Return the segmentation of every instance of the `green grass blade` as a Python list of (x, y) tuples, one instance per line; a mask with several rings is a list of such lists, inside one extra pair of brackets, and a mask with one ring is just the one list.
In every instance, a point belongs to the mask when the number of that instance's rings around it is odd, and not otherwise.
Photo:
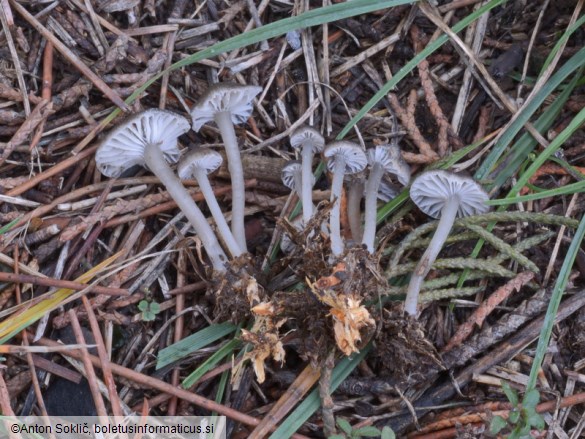
[(517, 182), (511, 190), (506, 198), (512, 198), (527, 184), (529, 179), (567, 140), (574, 132), (582, 126), (585, 121), (585, 108), (583, 108), (571, 121), (567, 127), (562, 132), (558, 134), (545, 150), (540, 153), (539, 155), (523, 174), (519, 177)]
[[(318, 389), (314, 389), (298, 406), (285, 420), (275, 432), (270, 437), (270, 439), (277, 439), (290, 437), (318, 410), (321, 404)], [(344, 357), (337, 365), (333, 371), (331, 383), (331, 392), (333, 392), (358, 365), (365, 357), (371, 348), (371, 342), (358, 354), (350, 358)]]
[(212, 343), (233, 332), (237, 329), (236, 325), (229, 323), (222, 323), (209, 326), (185, 338), (180, 341), (161, 350), (158, 355), (156, 369), (159, 369), (165, 366), (183, 358), (188, 355)]
[(555, 319), (560, 303), (562, 297), (568, 282), (571, 271), (578, 252), (585, 235), (585, 216), (583, 216), (569, 247), (553, 289), (553, 291), (545, 317), (537, 345), (536, 353), (534, 358), (530, 375), (526, 389), (526, 392), (536, 388), (537, 377), (543, 361), (550, 339)]
[(16, 219), (1, 227), (0, 230), (0, 235), (1, 235), (7, 232), (16, 224), (20, 221), (21, 217), (20, 217)]
[(539, 76), (541, 76), (548, 67), (552, 61), (556, 54), (560, 48), (569, 38), (574, 32), (582, 27), (585, 22), (585, 15), (583, 15), (569, 28), (565, 32), (550, 52), (541, 69)]
[(185, 378), (182, 384), (183, 388), (187, 389), (193, 386), (204, 375), (218, 364), (225, 358), (233, 354), (234, 351), (241, 345), (241, 341), (237, 339), (232, 339), (221, 347), (219, 350), (214, 353), (206, 360), (194, 371)]
[(514, 204), (517, 203), (537, 200), (550, 197), (571, 194), (584, 191), (585, 189), (585, 181), (579, 181), (581, 182), (574, 183), (554, 189), (546, 190), (533, 194), (509, 198), (492, 200), (485, 203), (494, 206)]
[(520, 115), (501, 136), (496, 143), (490, 153), (482, 163), (475, 174), (475, 178), (479, 180), (485, 179), (504, 151), (509, 146), (513, 139), (517, 134), (530, 119), (534, 113), (559, 85), (571, 74), (585, 64), (585, 48), (582, 48), (561, 67), (547, 82), (529, 103), (522, 110)]
[[(533, 136), (528, 133), (523, 133), (518, 140), (501, 159), (508, 162), (505, 168), (498, 170), (490, 189), (499, 188), (506, 183), (511, 176), (515, 174), (532, 151), (536, 148), (537, 143)], [(580, 77), (580, 71), (573, 78), (568, 85), (539, 118), (534, 124), (535, 129), (541, 133), (546, 133), (555, 121), (577, 85)]]
[(134, 92), (128, 100), (131, 102), (164, 74), (194, 63), (217, 56), (228, 51), (234, 50), (285, 34), (290, 31), (328, 23), (371, 12), (382, 9), (390, 8), (415, 2), (415, 0), (355, 0), (348, 2), (340, 3), (311, 10), (294, 17), (279, 20), (217, 43), (186, 58), (175, 63), (168, 68), (152, 78)]

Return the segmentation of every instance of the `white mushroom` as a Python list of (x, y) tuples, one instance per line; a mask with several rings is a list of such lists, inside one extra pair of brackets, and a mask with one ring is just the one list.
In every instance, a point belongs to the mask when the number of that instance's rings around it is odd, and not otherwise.
[(313, 213), (312, 192), (312, 188), (314, 184), (314, 176), (312, 170), (312, 163), (314, 154), (323, 151), (324, 145), (324, 139), (318, 131), (311, 127), (307, 126), (301, 126), (294, 131), (290, 137), (290, 143), (293, 148), (301, 150), (302, 168), (302, 187), (300, 196), (303, 208), (303, 220), (306, 225), (310, 219)]
[(343, 186), (343, 179), (345, 174), (354, 174), (364, 169), (367, 163), (366, 155), (362, 148), (357, 144), (347, 141), (338, 141), (330, 144), (325, 148), (324, 153), (329, 171), (333, 173), (331, 193), (331, 201), (333, 204), (330, 215), (331, 241), (332, 256), (339, 257), (343, 253), (344, 245), (341, 237), (340, 222), (340, 202)]
[(425, 213), (434, 218), (441, 218), (430, 244), (417, 265), (411, 277), (404, 306), (406, 313), (416, 317), (418, 298), (422, 283), (425, 278), (448, 236), (456, 217), (464, 217), (488, 212), (489, 208), (485, 203), (489, 198), (487, 194), (473, 179), (440, 170), (424, 172), (413, 183), (410, 190), (410, 195), (415, 204)]
[(302, 180), (302, 169), (301, 162), (296, 160), (289, 160), (283, 167), (281, 173), (281, 177), (284, 185), (296, 193), (299, 197), (301, 196)]
[(386, 203), (394, 199), (398, 195), (400, 191), (399, 187), (395, 185), (386, 179), (384, 177), (380, 183), (380, 186), (378, 192), (378, 199), (383, 202)]
[(204, 216), (180, 181), (171, 169), (167, 162), (177, 162), (180, 152), (177, 146), (177, 138), (189, 130), (189, 122), (183, 117), (171, 112), (155, 109), (150, 109), (133, 116), (112, 130), (104, 139), (97, 150), (95, 159), (98, 169), (105, 175), (109, 177), (117, 177), (125, 170), (135, 165), (145, 166), (157, 176), (190, 222), (201, 240), (211, 260), (214, 269), (221, 272), (225, 271), (226, 256), (209, 224)]
[(214, 150), (207, 148), (197, 148), (187, 153), (180, 161), (177, 170), (179, 177), (184, 180), (193, 177), (196, 179), (202, 192), (222, 238), (232, 256), (237, 257), (241, 255), (242, 251), (235, 239), (229, 227), (216, 198), (208, 178), (208, 174), (212, 173), (220, 167), (223, 161), (221, 154)]
[(362, 244), (365, 245), (369, 252), (373, 254), (376, 228), (377, 200), (381, 181), (384, 174), (396, 174), (400, 182), (406, 185), (408, 182), (410, 174), (409, 166), (402, 158), (400, 150), (396, 145), (379, 145), (367, 151), (369, 164), (371, 168), (365, 189), (365, 223)]
[(225, 146), (232, 186), (232, 232), (241, 249), (245, 252), (247, 251), (244, 223), (245, 195), (244, 178), (240, 153), (234, 127), (234, 124), (244, 123), (250, 115), (253, 109), (252, 103), (255, 96), (263, 89), (257, 86), (244, 86), (226, 83), (212, 85), (201, 99), (199, 103), (192, 108), (191, 113), (193, 124), (193, 130), (198, 131), (202, 125), (214, 120), (220, 131)]

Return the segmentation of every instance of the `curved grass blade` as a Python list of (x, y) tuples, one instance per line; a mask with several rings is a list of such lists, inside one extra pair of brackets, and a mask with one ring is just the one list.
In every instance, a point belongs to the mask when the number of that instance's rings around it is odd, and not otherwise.
[(526, 388), (526, 393), (536, 388), (536, 382), (549, 343), (560, 302), (568, 282), (570, 274), (578, 252), (585, 236), (585, 216), (583, 216), (569, 248), (554, 286), (552, 294), (539, 337), (530, 375)]
[(585, 61), (585, 48), (582, 48), (572, 57), (552, 76), (535, 96), (521, 111), (520, 115), (500, 137), (489, 154), (480, 166), (475, 174), (475, 178), (479, 180), (485, 179), (506, 148), (509, 146), (513, 139), (529, 120), (534, 113), (559, 85), (572, 73), (584, 65)]
[[(318, 409), (321, 405), (318, 389), (314, 389), (298, 406), (286, 419), (280, 426), (270, 437), (270, 439), (275, 439), (287, 437), (291, 437)], [(372, 347), (370, 342), (360, 353), (350, 358), (344, 357), (336, 366), (332, 374), (331, 389), (331, 393), (335, 390), (365, 357)]]
[[(3, 344), (18, 333), (32, 325), (46, 314), (59, 307), (65, 299), (78, 291), (61, 288), (50, 294), (49, 297), (41, 301), (20, 313), (14, 315), (0, 323), (0, 344)], [(89, 270), (74, 281), (81, 283), (88, 283), (97, 273), (110, 265), (119, 257), (121, 253), (117, 253)]]

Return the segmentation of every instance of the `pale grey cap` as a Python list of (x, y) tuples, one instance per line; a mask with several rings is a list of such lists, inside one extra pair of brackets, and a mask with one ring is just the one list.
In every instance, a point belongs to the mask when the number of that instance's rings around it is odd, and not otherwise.
[(392, 174), (396, 176), (399, 182), (405, 186), (409, 183), (411, 174), (410, 167), (403, 158), (399, 147), (396, 145), (383, 144), (367, 150), (368, 158), (368, 162), (371, 166), (376, 162), (381, 163), (384, 168), (386, 173)]
[(210, 174), (219, 168), (223, 162), (223, 158), (221, 154), (213, 149), (205, 148), (197, 148), (188, 152), (180, 161), (177, 168), (177, 172), (180, 179), (188, 179), (193, 177), (195, 168), (203, 170), (206, 174)]
[(377, 198), (384, 202), (388, 202), (393, 199), (399, 194), (400, 190), (397, 186), (393, 184), (384, 178), (383, 178), (380, 183), (378, 194)]
[(206, 93), (201, 97), (198, 103), (191, 109), (192, 125), (194, 131), (199, 131), (202, 126), (207, 123), (214, 120), (215, 114), (221, 112), (230, 112), (232, 123), (237, 124), (245, 123), (253, 110), (253, 100), (263, 89), (258, 86), (247, 86), (229, 83), (219, 83), (210, 86)]
[(335, 161), (337, 157), (344, 157), (345, 161), (345, 165), (344, 174), (353, 174), (361, 171), (367, 166), (367, 158), (365, 152), (358, 144), (347, 141), (337, 141), (327, 145), (324, 150), (324, 155), (327, 160), (327, 166), (329, 171), (333, 171)]
[(98, 147), (95, 157), (96, 164), (101, 173), (106, 176), (115, 178), (120, 176), (125, 170), (137, 165), (145, 167), (144, 152), (146, 145), (158, 144), (168, 163), (176, 163), (180, 155), (180, 151), (177, 146), (177, 138), (191, 129), (189, 121), (184, 117), (169, 111), (156, 109), (150, 109), (134, 115), (127, 119), (109, 132)]
[(488, 194), (482, 189), (480, 185), (471, 178), (459, 175), (442, 170), (432, 170), (424, 173), (417, 177), (410, 188), (410, 196), (414, 203), (425, 213), (434, 218), (440, 218), (443, 207), (448, 199), (452, 197), (458, 197), (459, 203), (457, 217), (465, 217), (484, 213), (488, 211), (489, 207), (486, 203), (489, 199)]
[(300, 149), (307, 145), (311, 145), (313, 152), (319, 152), (323, 151), (325, 144), (323, 136), (315, 129), (309, 126), (303, 125), (298, 128), (291, 134), (290, 139), (291, 146), (296, 149)]
[(281, 173), (281, 177), (284, 185), (290, 189), (296, 191), (300, 191), (300, 188), (296, 188), (295, 177), (301, 174), (302, 170), (302, 166), (300, 161), (296, 160), (289, 160), (283, 167)]

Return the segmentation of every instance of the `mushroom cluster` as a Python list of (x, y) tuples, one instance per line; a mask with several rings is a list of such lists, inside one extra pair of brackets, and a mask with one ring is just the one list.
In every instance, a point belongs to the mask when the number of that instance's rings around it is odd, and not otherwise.
[[(374, 252), (377, 206), (377, 199), (388, 201), (397, 195), (398, 189), (385, 178), (393, 175), (403, 187), (408, 184), (410, 177), (410, 169), (407, 163), (403, 160), (400, 149), (395, 145), (379, 145), (366, 151), (358, 144), (347, 141), (336, 141), (325, 146), (323, 137), (312, 127), (303, 126), (294, 131), (290, 138), (291, 147), (301, 151), (301, 163), (295, 160), (288, 162), (282, 173), (283, 183), (297, 194), (301, 200), (303, 212), (302, 223), (294, 223), (301, 227), (307, 224), (312, 217), (314, 208), (312, 197), (312, 190), (314, 179), (312, 164), (314, 153), (322, 151), (329, 171), (332, 175), (331, 188), (330, 238), (332, 260), (340, 258), (346, 249), (341, 232), (341, 203), (344, 181), (348, 181), (347, 209), (351, 234), (354, 241), (361, 241), (370, 254)], [(360, 205), (365, 196), (365, 218), (363, 232)]]
[[(220, 236), (232, 258), (236, 258), (247, 252), (244, 224), (245, 195), (243, 170), (234, 125), (244, 123), (252, 112), (254, 97), (261, 91), (260, 87), (222, 83), (213, 85), (191, 111), (192, 123), (182, 116), (163, 110), (151, 109), (135, 114), (111, 131), (99, 145), (96, 155), (97, 168), (106, 176), (116, 178), (128, 169), (136, 165), (146, 167), (157, 176), (190, 222), (202, 243), (216, 272), (225, 273), (228, 259), (217, 237), (199, 208), (179, 179), (196, 178), (216, 225)], [(178, 166), (178, 176), (174, 173), (169, 164), (175, 164), (181, 155), (177, 145), (178, 138), (187, 132), (191, 126), (196, 131), (210, 121), (215, 122), (219, 129), (225, 146), (232, 183), (232, 228), (230, 229), (215, 197), (207, 175), (222, 165), (223, 157), (216, 151), (204, 148), (197, 148), (185, 155)]]
[[(260, 373), (264, 359), (270, 356), (281, 361), (285, 354), (277, 331), (286, 320), (278, 310), (287, 309), (276, 300), (267, 301), (262, 287), (248, 271), (249, 265), (238, 272), (234, 261), (247, 253), (244, 224), (245, 206), (244, 176), (238, 141), (234, 125), (244, 123), (252, 112), (254, 98), (261, 91), (261, 87), (217, 84), (210, 88), (191, 111), (191, 122), (181, 116), (165, 110), (150, 109), (130, 117), (106, 136), (98, 148), (95, 159), (98, 169), (106, 176), (115, 178), (134, 165), (143, 166), (155, 174), (187, 218), (201, 241), (218, 279), (231, 288), (246, 293), (240, 295), (238, 305), (256, 317), (255, 326), (245, 339), (256, 346), (247, 358), (254, 359), (256, 368)], [(307, 276), (307, 284), (316, 298), (329, 309), (329, 313), (321, 315), (322, 307), (313, 309), (315, 320), (333, 318), (336, 344), (344, 354), (349, 355), (359, 349), (362, 334), (374, 331), (375, 322), (362, 302), (366, 295), (360, 293), (367, 281), (351, 279), (352, 272), (364, 261), (371, 263), (375, 252), (378, 200), (390, 201), (410, 182), (410, 169), (397, 145), (382, 144), (367, 148), (349, 141), (335, 141), (327, 145), (322, 135), (314, 127), (302, 126), (291, 133), (290, 142), (300, 160), (290, 160), (282, 169), (282, 182), (297, 195), (302, 205), (302, 215), (292, 221), (293, 227), (303, 233), (310, 251), (319, 248), (321, 265), (314, 271), (316, 282), (312, 284)], [(411, 277), (404, 308), (407, 315), (416, 316), (418, 299), (422, 283), (448, 236), (456, 218), (486, 212), (488, 196), (474, 180), (444, 171), (423, 172), (412, 184), (410, 191), (411, 198), (422, 211), (435, 218), (440, 218), (436, 232)], [(177, 139), (191, 129), (198, 131), (208, 122), (216, 123), (223, 141), (231, 180), (232, 198), (231, 227), (221, 209), (208, 176), (221, 166), (223, 158), (219, 151), (197, 146), (181, 156)], [(313, 198), (315, 179), (314, 158), (321, 153), (331, 178), (328, 221), (326, 208), (316, 208)], [(215, 224), (217, 235), (181, 180), (196, 179)], [(342, 200), (346, 197), (349, 231), (342, 235)], [(313, 240), (316, 228), (321, 228), (325, 243), (329, 234), (330, 248)], [(330, 276), (323, 276), (323, 269), (335, 269)], [(293, 245), (284, 236), (282, 248)], [(176, 174), (170, 166), (178, 163)], [(351, 242), (362, 244), (353, 249)], [(362, 216), (362, 198), (365, 202)]]

